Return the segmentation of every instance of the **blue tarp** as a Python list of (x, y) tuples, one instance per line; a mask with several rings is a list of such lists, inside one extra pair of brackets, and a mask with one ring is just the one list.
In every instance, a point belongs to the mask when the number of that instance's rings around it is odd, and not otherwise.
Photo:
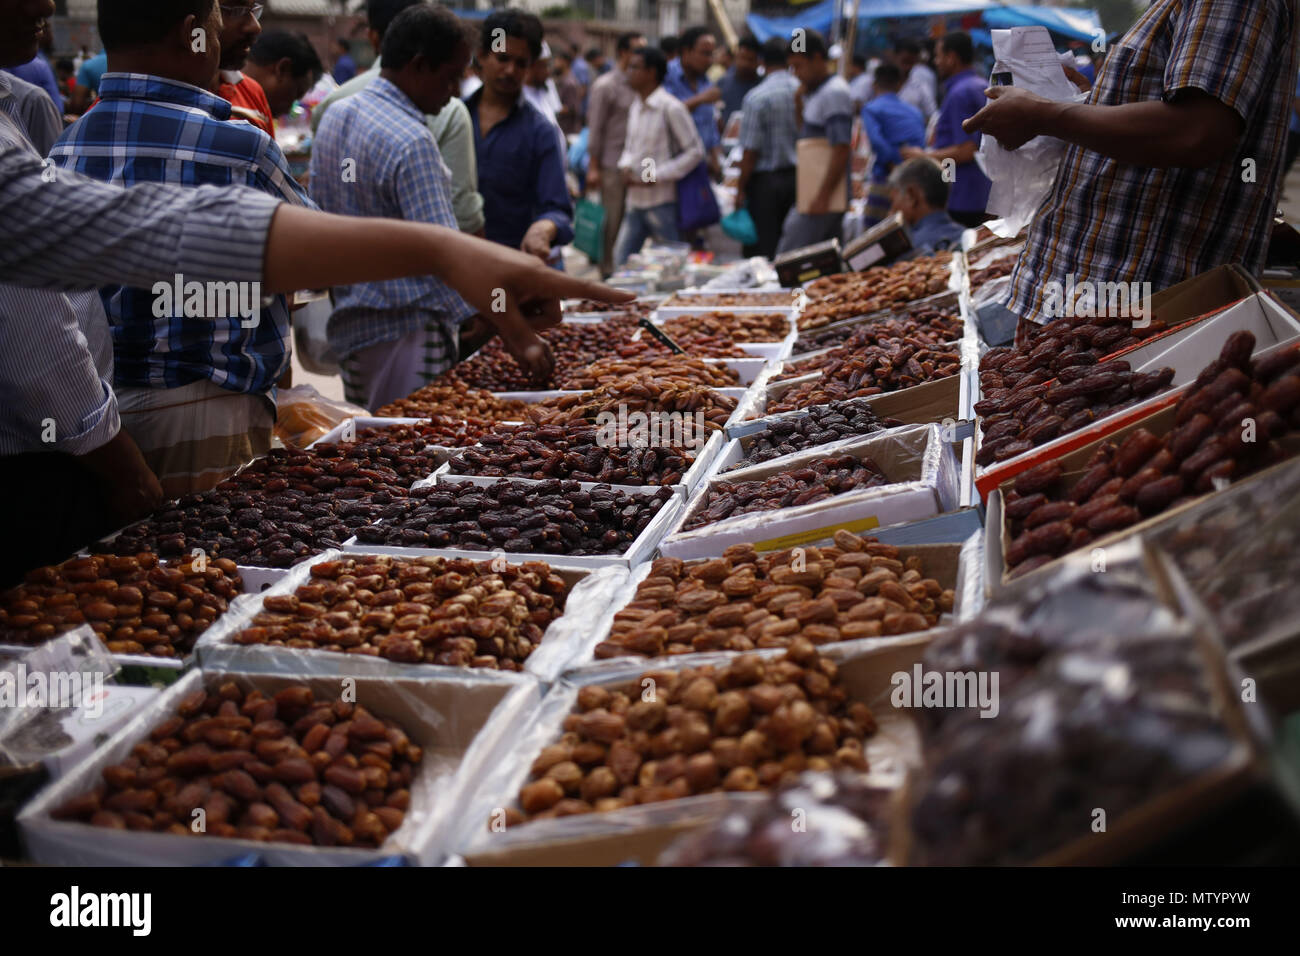
[(1104, 35), (1097, 12), (1090, 9), (1069, 9), (1029, 6), (990, 8), (984, 11), (983, 18), (986, 27), (990, 29), (1007, 28), (1017, 26), (1042, 25), (1054, 33), (1078, 40), (1090, 42)]
[[(860, 0), (858, 19), (860, 23), (878, 19), (951, 15), (978, 11), (982, 12), (985, 25), (988, 29), (1040, 24), (1055, 32), (1071, 38), (1090, 41), (1101, 26), (1096, 11), (1085, 9), (1067, 9), (1025, 6), (1007, 6), (988, 0)], [(746, 19), (750, 30), (761, 42), (773, 36), (790, 36), (792, 30), (799, 27), (816, 30), (829, 37), (837, 11), (842, 9), (846, 16), (852, 11), (852, 0), (825, 0), (791, 15), (783, 17), (769, 17), (752, 14)]]

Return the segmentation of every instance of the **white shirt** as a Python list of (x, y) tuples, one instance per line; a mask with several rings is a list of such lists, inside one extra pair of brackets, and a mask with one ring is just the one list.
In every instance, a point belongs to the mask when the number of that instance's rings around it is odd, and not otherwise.
[(525, 98), (547, 117), (558, 128), (558, 113), (562, 110), (563, 106), (553, 79), (548, 78), (544, 87), (537, 87), (527, 83), (522, 87)]
[(918, 62), (910, 71), (898, 95), (900, 99), (918, 108), (927, 120), (937, 111), (937, 80), (934, 72), (929, 66)]
[(679, 100), (659, 86), (644, 101), (639, 96), (633, 101), (629, 114), (627, 134), (623, 152), (619, 160), (619, 170), (632, 170), (645, 185), (628, 186), (626, 204), (633, 208), (648, 208), (676, 201), (676, 183), (699, 164), (705, 157), (704, 147), (690, 114)]

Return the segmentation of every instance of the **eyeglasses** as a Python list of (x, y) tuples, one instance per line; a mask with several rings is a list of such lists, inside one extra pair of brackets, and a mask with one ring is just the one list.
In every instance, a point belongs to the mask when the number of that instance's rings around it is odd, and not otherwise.
[(239, 20), (251, 14), (254, 20), (260, 21), (265, 9), (265, 4), (258, 3), (250, 5), (229, 5), (221, 4), (220, 8), (224, 19)]

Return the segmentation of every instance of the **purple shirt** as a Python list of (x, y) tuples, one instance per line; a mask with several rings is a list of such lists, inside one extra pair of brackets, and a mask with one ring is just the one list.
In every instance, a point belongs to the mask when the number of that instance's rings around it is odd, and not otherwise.
[[(984, 92), (989, 83), (972, 69), (967, 69), (947, 79), (944, 84), (945, 92), (934, 135), (934, 148), (944, 148), (968, 142), (980, 143), (980, 133), (970, 134), (963, 130), (962, 123), (989, 102)], [(986, 207), (991, 184), (975, 162), (957, 164), (947, 208), (961, 212), (982, 212)]]

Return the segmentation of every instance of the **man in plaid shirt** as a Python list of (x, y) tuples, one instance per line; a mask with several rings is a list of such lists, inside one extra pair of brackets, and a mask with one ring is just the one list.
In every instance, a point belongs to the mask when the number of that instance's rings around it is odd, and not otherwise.
[(757, 232), (757, 243), (743, 248), (744, 256), (774, 257), (785, 219), (796, 200), (796, 177), (798, 124), (796, 98), (799, 82), (787, 69), (787, 43), (782, 37), (770, 37), (763, 46), (762, 55), (767, 74), (758, 85), (745, 95), (742, 103), (739, 141), (743, 151), (737, 185), (736, 208), (748, 207)]
[(1158, 290), (1230, 261), (1257, 273), (1262, 268), (1278, 190), (1296, 65), (1295, 0), (1156, 0), (1123, 39), (1110, 49), (1087, 104), (1052, 102), (1011, 86), (989, 89), (990, 102), (966, 123), (967, 131), (988, 133), (1012, 150), (1040, 133), (1056, 136), (1071, 144), (1059, 166), (1054, 186), (1038, 212), (1012, 277), (1006, 305), (1012, 315), (1041, 324), (1059, 316), (1044, 314), (1044, 291), (1050, 281), (1085, 289), (1098, 282), (1148, 282)]
[[(114, 286), (100, 290), (113, 338), (115, 387), (124, 428), (132, 435), (169, 496), (210, 487), (248, 460), (268, 450), (276, 413), (270, 392), (289, 366), (289, 307), (284, 295), (260, 303), (260, 288), (224, 289), (218, 309), (209, 315), (217, 296), (203, 296), (202, 305), (172, 289), (185, 290), (184, 276), (149, 289)], [(110, 63), (99, 88), (100, 102), (64, 132), (49, 154), (53, 163), (99, 180), (129, 186), (151, 181), (193, 186), (208, 184), (251, 186), (295, 205), (312, 205), (292, 176), (282, 153), (271, 137), (244, 121), (231, 121), (231, 104), (208, 91), (217, 75), (222, 19), (216, 0), (199, 0), (179, 6), (166, 0), (138, 0), (130, 4), (99, 0), (99, 29)]]
[[(399, 13), (383, 37), (381, 74), (364, 90), (334, 105), (322, 120), (314, 142), (311, 169), (311, 193), (324, 210), (347, 215), (383, 217), (433, 223), (457, 229), (449, 176), (424, 114), (436, 114), (450, 100), (469, 61), (471, 46), (463, 27), (447, 9), (419, 3)], [(348, 400), (373, 409), (412, 393), (458, 361), (460, 326), (476, 312), (444, 283), (430, 276), (337, 287), (327, 333), (331, 347), (341, 358)], [(546, 343), (526, 326), (504, 330), (504, 343), (523, 367), (539, 378), (549, 377), (553, 361)]]

